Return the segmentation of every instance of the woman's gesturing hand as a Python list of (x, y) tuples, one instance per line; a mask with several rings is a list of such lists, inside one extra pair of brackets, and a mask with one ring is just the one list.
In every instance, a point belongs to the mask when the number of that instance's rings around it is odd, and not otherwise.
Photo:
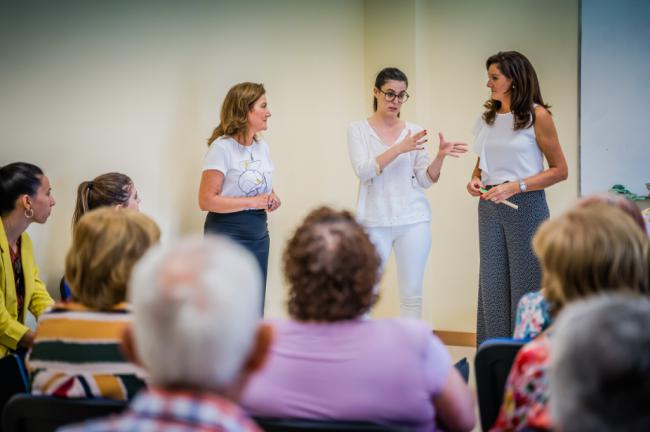
[(443, 134), (439, 132), (439, 149), (438, 153), (442, 156), (447, 156), (458, 157), (468, 151), (468, 145), (464, 143), (460, 142), (450, 142), (445, 140)]
[(405, 138), (395, 146), (400, 154), (418, 150), (424, 150), (424, 143), (428, 141), (424, 138), (428, 131), (423, 130), (413, 135), (411, 134), (411, 130), (409, 129)]

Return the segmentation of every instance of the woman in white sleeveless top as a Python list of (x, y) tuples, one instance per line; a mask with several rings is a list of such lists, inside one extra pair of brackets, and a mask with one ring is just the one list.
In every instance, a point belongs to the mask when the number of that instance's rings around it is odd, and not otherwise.
[[(496, 337), (512, 337), (518, 300), (525, 294), (539, 289), (541, 280), (539, 264), (532, 251), (530, 241), (540, 223), (549, 216), (544, 189), (567, 178), (568, 170), (548, 105), (544, 103), (535, 70), (526, 57), (515, 51), (497, 53), (487, 59), (486, 66), (491, 97), (484, 105), (486, 110), (474, 127), (475, 143), (474, 148), (479, 157), (466, 190), (473, 196), (480, 197), (479, 208), (480, 265), (477, 329), (477, 342)], [(519, 206), (518, 210), (502, 204), (505, 199)], [(548, 163), (548, 168), (544, 169), (544, 157)]]
[(404, 317), (421, 318), (422, 281), (425, 267), (431, 244), (431, 210), (423, 190), (438, 180), (445, 156), (457, 157), (468, 150), (466, 144), (446, 142), (441, 133), (438, 152), (431, 163), (424, 145), (427, 132), (422, 127), (400, 119), (401, 106), (409, 97), (407, 92), (408, 80), (405, 74), (397, 68), (385, 68), (377, 75), (373, 89), (374, 103), (374, 113), (367, 119), (352, 123), (348, 129), (348, 147), (353, 169), (360, 181), (356, 218), (366, 229), (380, 257), (383, 269), (393, 247), (396, 257), (400, 295), (400, 314)]

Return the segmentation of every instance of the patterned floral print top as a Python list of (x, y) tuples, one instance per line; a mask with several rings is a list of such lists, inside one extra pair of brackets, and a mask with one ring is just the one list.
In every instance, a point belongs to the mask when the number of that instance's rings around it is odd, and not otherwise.
[(551, 318), (549, 312), (549, 305), (540, 291), (529, 293), (523, 296), (520, 300), (517, 307), (515, 327), (513, 338), (526, 340), (534, 338), (543, 332), (551, 324)]
[(491, 431), (516, 431), (526, 428), (550, 429), (551, 425), (548, 409), (549, 385), (548, 376), (548, 368), (550, 360), (550, 329), (532, 341), (522, 347), (515, 359), (506, 383), (504, 398), (497, 420)]

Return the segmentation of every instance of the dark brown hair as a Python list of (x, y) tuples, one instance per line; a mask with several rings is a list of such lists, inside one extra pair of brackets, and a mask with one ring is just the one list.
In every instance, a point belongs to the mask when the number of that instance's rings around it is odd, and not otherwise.
[[(511, 108), (514, 118), (513, 130), (525, 129), (533, 126), (536, 118), (533, 105), (537, 104), (549, 110), (550, 106), (544, 103), (541, 93), (538, 79), (535, 71), (529, 60), (521, 53), (514, 51), (498, 52), (498, 53), (489, 57), (486, 62), (486, 69), (495, 64), (503, 75), (513, 82), (510, 90), (511, 98)], [(495, 120), (497, 111), (501, 108), (501, 102), (493, 99), (488, 99), (483, 106), (488, 110), (483, 113), (483, 118), (487, 124), (492, 125)]]
[(311, 321), (330, 322), (357, 318), (369, 310), (376, 300), (373, 289), (379, 278), (380, 260), (373, 245), (364, 230), (356, 221), (351, 213), (346, 211), (336, 211), (327, 207), (322, 207), (312, 211), (298, 228), (287, 244), (283, 257), (285, 278), (289, 286), (288, 310), (292, 318), (303, 321)]
[(42, 182), (43, 171), (35, 165), (23, 162), (16, 162), (4, 166), (0, 168), (0, 215), (4, 215), (10, 213), (15, 207), (17, 199), (22, 195), (28, 195), (33, 197), (36, 193)]
[[(388, 67), (381, 70), (376, 77), (374, 85), (376, 89), (381, 90), (381, 88), (386, 82), (390, 80), (404, 82), (408, 89), (408, 79), (405, 73), (400, 70), (400, 69), (392, 67)], [(377, 98), (373, 96), (373, 111), (377, 111)]]
[(93, 209), (105, 206), (112, 206), (120, 204), (127, 204), (133, 187), (133, 183), (130, 177), (124, 174), (113, 172), (101, 175), (90, 181), (84, 181), (78, 186), (76, 203), (72, 221), (73, 228), (83, 214)]
[(227, 136), (235, 138), (240, 137), (244, 137), (248, 132), (248, 113), (252, 110), (255, 102), (266, 93), (263, 84), (248, 82), (243, 82), (232, 87), (228, 92), (222, 104), (220, 116), (220, 123), (214, 130), (207, 142), (208, 146), (214, 141), (221, 136)]

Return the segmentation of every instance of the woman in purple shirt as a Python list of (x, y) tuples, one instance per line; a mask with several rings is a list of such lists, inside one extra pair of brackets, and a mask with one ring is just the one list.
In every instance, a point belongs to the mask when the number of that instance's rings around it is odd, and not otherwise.
[(376, 300), (373, 288), (379, 276), (379, 259), (367, 235), (350, 213), (321, 208), (311, 212), (289, 241), (284, 253), (284, 273), (290, 288), (288, 308), (292, 320), (273, 320), (275, 339), (267, 364), (261, 372), (252, 377), (243, 397), (243, 405), (255, 416), (326, 420), (364, 421), (385, 424), (404, 425), (414, 430), (427, 431), (435, 430), (442, 425), (448, 430), (470, 430), (475, 426), (474, 399), (459, 373), (452, 367), (449, 354), (443, 345), (422, 322), (404, 319), (370, 320), (363, 318)]

